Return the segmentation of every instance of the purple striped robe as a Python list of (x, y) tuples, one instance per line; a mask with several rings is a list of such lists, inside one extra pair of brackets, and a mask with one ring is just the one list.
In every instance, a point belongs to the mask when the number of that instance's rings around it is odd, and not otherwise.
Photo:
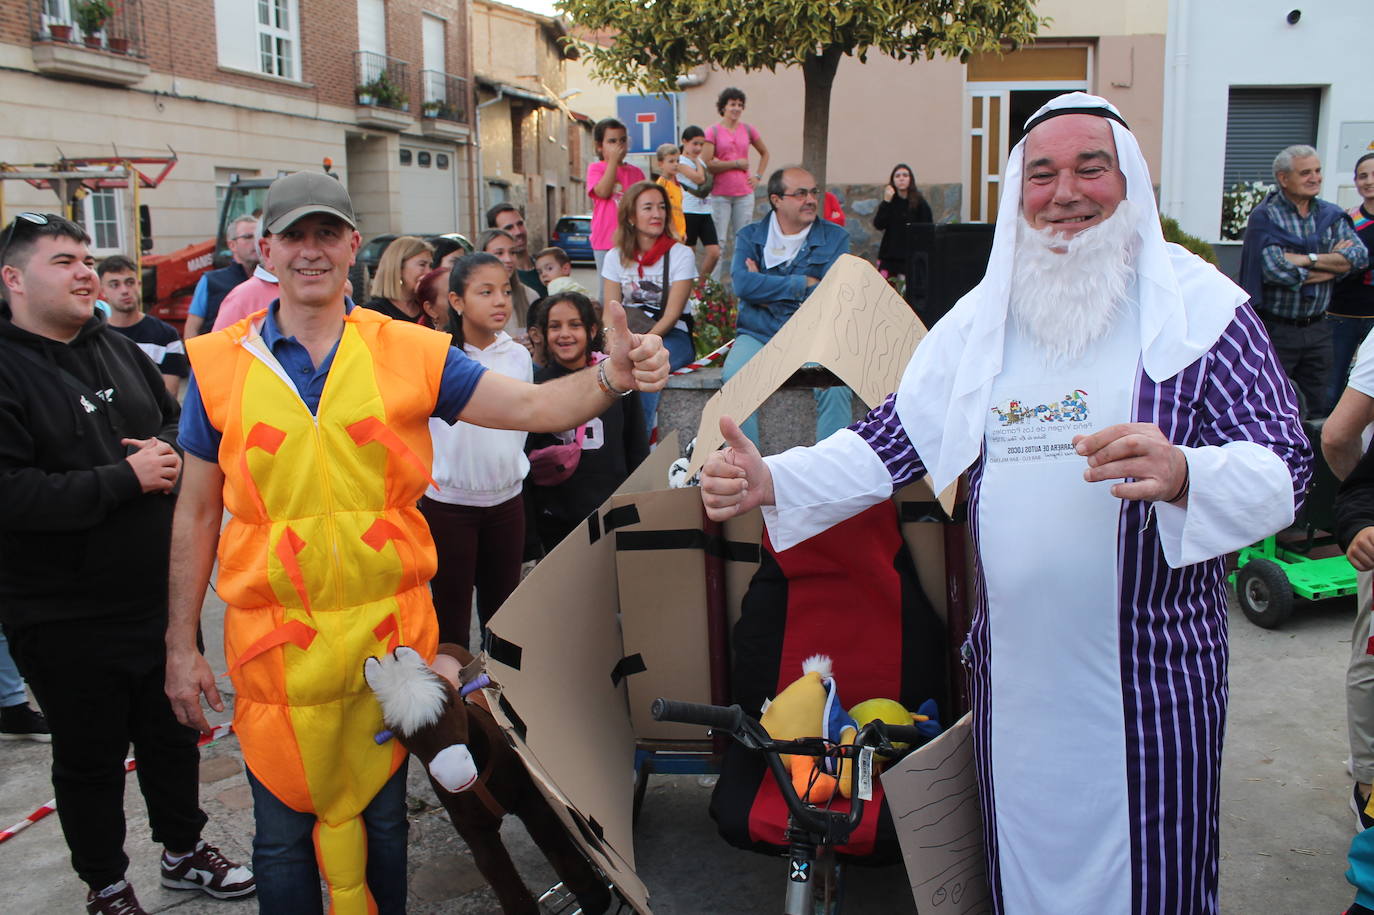
[[(1198, 915), (1217, 912), (1220, 765), (1227, 699), (1227, 599), (1223, 558), (1218, 557), (1173, 570), (1165, 563), (1150, 502), (1122, 501), (1118, 531), (1120, 647), (1131, 836), (1132, 910), (1137, 915)], [(1157, 384), (1140, 371), (1134, 397), (1134, 421), (1155, 423), (1174, 444), (1197, 447), (1249, 440), (1270, 449), (1284, 461), (1292, 474), (1295, 505), (1300, 503), (1311, 475), (1311, 447), (1301, 427), (1291, 385), (1273, 353), (1266, 332), (1249, 306), (1245, 304), (1206, 355), (1177, 375)], [(996, 780), (990, 764), (990, 672), (992, 663), (982, 562), (979, 554), (969, 643), (971, 648), (970, 683), (974, 717), (975, 748), (987, 846), (988, 872), (997, 913), (1007, 910), (1000, 884), (996, 821)], [(851, 428), (875, 451), (892, 476), (894, 489), (923, 476), (926, 470), (898, 418), (894, 395)], [(970, 517), (975, 548), (979, 542), (979, 499), (984, 460), (980, 457), (969, 470)]]

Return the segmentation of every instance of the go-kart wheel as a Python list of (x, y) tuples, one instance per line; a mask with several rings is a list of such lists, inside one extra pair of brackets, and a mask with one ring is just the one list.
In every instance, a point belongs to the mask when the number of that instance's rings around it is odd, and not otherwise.
[(1262, 628), (1275, 629), (1285, 621), (1293, 610), (1294, 598), (1291, 585), (1281, 567), (1271, 561), (1263, 559), (1253, 559), (1237, 572), (1236, 579), (1237, 598), (1244, 614), (1252, 623)]

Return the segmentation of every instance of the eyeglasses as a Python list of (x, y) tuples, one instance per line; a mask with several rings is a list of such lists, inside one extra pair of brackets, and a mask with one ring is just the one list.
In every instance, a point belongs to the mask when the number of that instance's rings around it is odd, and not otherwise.
[(39, 227), (47, 225), (50, 220), (48, 215), (30, 212), (20, 212), (6, 230), (5, 241), (0, 247), (0, 266), (4, 266), (9, 248), (22, 227), (28, 225)]
[(251, 233), (234, 236), (230, 239), (231, 241), (244, 240), (250, 240), (255, 238), (255, 234)]
[(821, 190), (815, 187), (807, 189), (805, 188), (783, 193), (779, 195), (783, 197), (800, 198), (804, 198), (808, 197), (820, 200)]

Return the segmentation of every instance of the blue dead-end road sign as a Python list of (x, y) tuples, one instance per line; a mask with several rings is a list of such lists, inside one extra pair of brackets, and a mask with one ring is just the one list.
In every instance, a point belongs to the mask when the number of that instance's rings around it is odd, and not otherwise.
[(653, 154), (661, 144), (677, 142), (677, 128), (676, 117), (677, 99), (676, 94), (667, 96), (617, 95), (617, 117), (626, 125), (628, 134), (628, 152), (634, 154)]

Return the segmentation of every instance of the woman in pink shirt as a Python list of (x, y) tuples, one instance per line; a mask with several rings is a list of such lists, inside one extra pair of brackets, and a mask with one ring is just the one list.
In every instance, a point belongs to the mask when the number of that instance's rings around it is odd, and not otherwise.
[[(747, 101), (745, 95), (739, 88), (730, 87), (721, 92), (716, 103), (722, 120), (707, 129), (703, 154), (709, 168), (716, 176), (710, 198), (714, 223), (719, 244), (724, 251), (733, 233), (752, 221), (754, 208), (754, 189), (767, 171), (769, 153), (755, 127), (740, 121)], [(750, 145), (760, 154), (757, 170), (750, 171), (749, 156)], [(712, 271), (712, 279), (720, 279), (722, 259)]]

